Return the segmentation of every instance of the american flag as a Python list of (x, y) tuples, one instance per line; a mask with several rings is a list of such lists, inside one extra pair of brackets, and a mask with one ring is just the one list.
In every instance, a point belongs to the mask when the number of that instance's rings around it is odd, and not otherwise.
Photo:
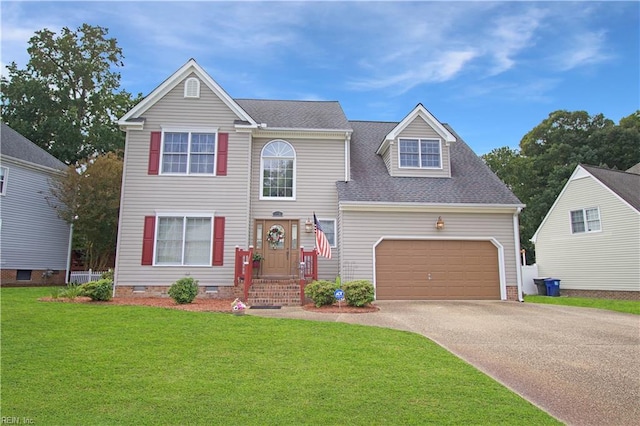
[(331, 259), (331, 247), (329, 242), (325, 234), (322, 230), (319, 222), (314, 212), (315, 235), (316, 239), (316, 250), (320, 256), (322, 256), (326, 258)]

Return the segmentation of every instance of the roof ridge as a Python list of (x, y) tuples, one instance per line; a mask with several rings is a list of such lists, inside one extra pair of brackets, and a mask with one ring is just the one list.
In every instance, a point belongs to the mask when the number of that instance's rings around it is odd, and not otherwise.
[(587, 164), (580, 163), (579, 165), (582, 167), (591, 168), (605, 171), (616, 172), (627, 174), (638, 175), (637, 173), (629, 172), (625, 170), (607, 168), (607, 167), (589, 165)]
[(322, 102), (327, 103), (341, 103), (337, 100), (307, 100), (285, 99), (269, 99), (247, 98), (232, 98), (236, 101), (253, 101), (276, 102), (301, 102), (318, 103)]

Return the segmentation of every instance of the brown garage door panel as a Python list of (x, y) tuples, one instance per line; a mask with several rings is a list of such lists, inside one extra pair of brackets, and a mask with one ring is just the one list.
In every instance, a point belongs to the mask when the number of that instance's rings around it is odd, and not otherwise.
[(384, 240), (376, 249), (376, 298), (381, 299), (413, 300), (430, 299), (437, 300), (450, 299), (454, 300), (467, 299), (500, 299), (499, 272), (497, 249), (490, 241), (444, 240)]

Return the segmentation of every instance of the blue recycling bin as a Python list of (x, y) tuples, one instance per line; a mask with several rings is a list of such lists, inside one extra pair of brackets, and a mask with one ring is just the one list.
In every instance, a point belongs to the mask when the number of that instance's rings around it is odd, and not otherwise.
[(560, 296), (560, 279), (552, 278), (547, 278), (544, 280), (547, 292), (547, 296), (558, 297)]

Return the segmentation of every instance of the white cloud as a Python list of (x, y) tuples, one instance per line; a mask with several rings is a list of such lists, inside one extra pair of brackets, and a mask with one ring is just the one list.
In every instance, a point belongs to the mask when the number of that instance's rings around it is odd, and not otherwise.
[(496, 75), (513, 68), (516, 64), (514, 57), (535, 42), (536, 31), (540, 28), (542, 22), (547, 16), (546, 12), (537, 8), (527, 10), (523, 13), (511, 14), (498, 17), (495, 21), (491, 23), (490, 35), (488, 39), (484, 41), (487, 47), (487, 54), (493, 57), (495, 63), (489, 71), (489, 75)]
[(561, 71), (567, 71), (581, 67), (605, 62), (612, 59), (613, 55), (605, 52), (606, 46), (606, 33), (603, 31), (595, 32), (584, 32), (571, 35), (570, 43), (563, 51), (558, 53), (552, 57), (555, 67)]

